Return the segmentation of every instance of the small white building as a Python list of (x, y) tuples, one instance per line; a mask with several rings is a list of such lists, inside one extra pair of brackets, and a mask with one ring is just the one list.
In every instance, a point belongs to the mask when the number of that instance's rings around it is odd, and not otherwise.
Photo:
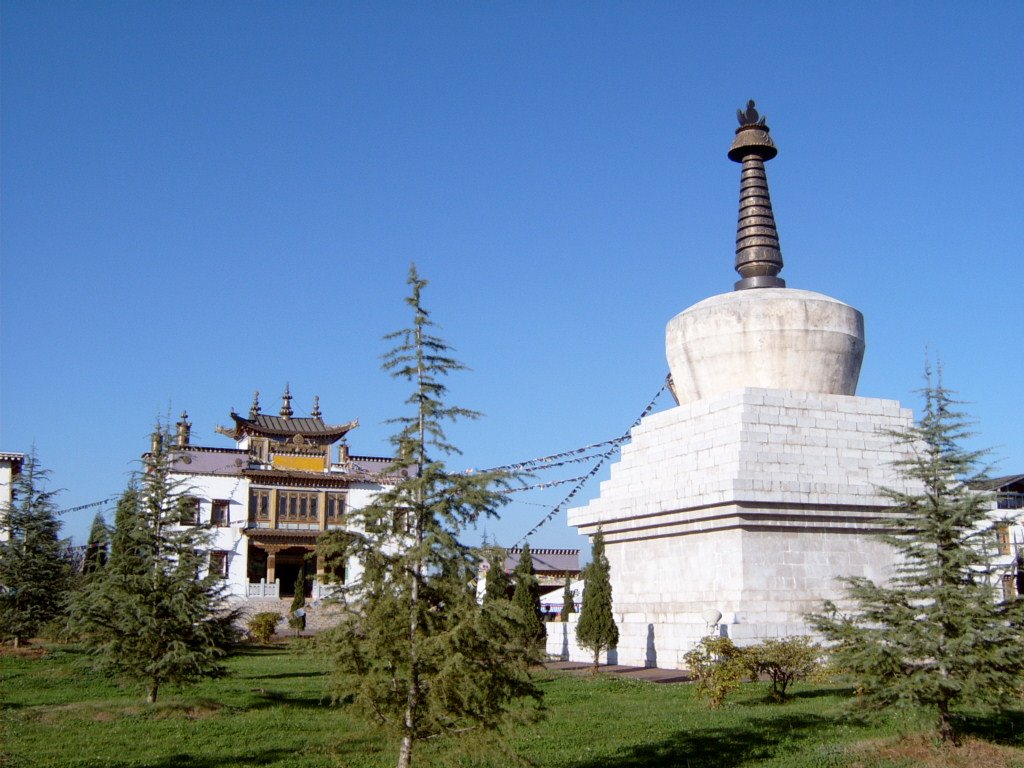
[(10, 535), (4, 520), (5, 514), (4, 512), (13, 501), (13, 489), (12, 485), (14, 477), (20, 473), (25, 457), (23, 453), (0, 452), (0, 541), (7, 541)]
[(997, 544), (994, 565), (1000, 577), (1001, 597), (1008, 600), (1024, 595), (1024, 473), (994, 478), (974, 485), (972, 489), (991, 494), (993, 502), (992, 518), (995, 522)]
[[(390, 458), (350, 455), (346, 435), (359, 424), (357, 420), (333, 425), (322, 420), (317, 397), (309, 417), (293, 417), (290, 392), (286, 386), (279, 415), (262, 414), (257, 392), (247, 417), (231, 411), (232, 426), (215, 429), (233, 441), (234, 447), (192, 446), (187, 413), (178, 422), (172, 453), (173, 470), (181, 488), (195, 503), (195, 524), (210, 525), (212, 533), (208, 567), (225, 578), (230, 596), (235, 601), (271, 600), (292, 597), (300, 569), (305, 569), (306, 596), (318, 601), (331, 589), (324, 579), (327, 564), (315, 554), (317, 541), (325, 532), (346, 527), (347, 512), (363, 507), (385, 486), (384, 472), (391, 462)], [(343, 584), (358, 579), (361, 567), (356, 560), (330, 566)]]

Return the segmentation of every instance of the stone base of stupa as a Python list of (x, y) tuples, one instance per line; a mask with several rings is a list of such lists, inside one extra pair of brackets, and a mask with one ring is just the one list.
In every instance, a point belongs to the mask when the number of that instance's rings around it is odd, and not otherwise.
[[(784, 390), (744, 388), (648, 416), (636, 427), (596, 501), (569, 511), (569, 523), (590, 536), (602, 529), (611, 570), (614, 611), (621, 637), (614, 657), (618, 664), (683, 668), (683, 655), (711, 631), (731, 637), (740, 646), (774, 637), (812, 634), (803, 617), (828, 598), (842, 602), (841, 576), (860, 576), (883, 581), (893, 572), (894, 551), (872, 536), (884, 529), (890, 500), (879, 490), (903, 485), (893, 465), (907, 451), (890, 434), (912, 426), (912, 413), (895, 401)], [(722, 617), (712, 626), (707, 621), (718, 612)]]

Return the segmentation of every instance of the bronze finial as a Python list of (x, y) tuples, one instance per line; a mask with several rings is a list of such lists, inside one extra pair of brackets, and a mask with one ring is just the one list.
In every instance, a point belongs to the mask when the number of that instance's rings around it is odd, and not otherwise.
[(319, 396), (315, 394), (313, 400), (314, 402), (313, 409), (311, 413), (311, 418), (316, 419), (321, 419), (322, 415), (319, 406)]
[(259, 391), (255, 389), (253, 396), (253, 400), (250, 409), (249, 414), (249, 418), (253, 419), (260, 414), (261, 409), (259, 401)]
[(176, 443), (178, 447), (185, 447), (189, 445), (191, 424), (188, 420), (188, 416), (187, 412), (183, 410), (180, 419), (176, 424), (177, 431), (176, 434)]
[(282, 406), (279, 413), (280, 416), (286, 419), (290, 419), (293, 415), (293, 411), (290, 404), (292, 399), (292, 396), (290, 392), (289, 386), (286, 382), (286, 386), (282, 398)]
[(763, 127), (767, 130), (765, 123), (765, 117), (760, 117), (755, 107), (755, 101), (749, 100), (745, 111), (737, 109), (737, 118), (741, 127), (753, 125), (759, 125)]
[(768, 187), (764, 163), (777, 155), (777, 149), (770, 136), (765, 117), (758, 115), (754, 100), (749, 100), (745, 111), (737, 109), (737, 117), (740, 125), (728, 153), (729, 159), (742, 164), (735, 269), (743, 278), (735, 283), (735, 289), (785, 287), (785, 281), (777, 276), (783, 267), (783, 262)]

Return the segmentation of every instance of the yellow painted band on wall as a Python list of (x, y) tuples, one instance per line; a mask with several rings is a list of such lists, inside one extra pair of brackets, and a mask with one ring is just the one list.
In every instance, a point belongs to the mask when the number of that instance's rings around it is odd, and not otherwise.
[(284, 469), (291, 469), (309, 471), (323, 471), (326, 467), (324, 456), (317, 457), (287, 456), (275, 455), (272, 462), (274, 466)]

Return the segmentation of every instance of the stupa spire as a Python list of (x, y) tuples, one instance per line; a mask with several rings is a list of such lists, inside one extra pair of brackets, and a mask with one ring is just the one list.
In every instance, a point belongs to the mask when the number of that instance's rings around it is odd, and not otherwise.
[(261, 411), (259, 400), (259, 391), (255, 390), (253, 396), (253, 400), (249, 412), (249, 419), (255, 419), (257, 415), (259, 415)]
[(728, 153), (729, 159), (742, 164), (735, 268), (742, 278), (734, 286), (736, 290), (755, 288), (785, 288), (785, 281), (777, 276), (784, 267), (770, 198), (764, 163), (777, 155), (777, 149), (769, 135), (769, 130), (764, 117), (759, 116), (754, 101), (750, 99), (745, 110), (736, 110), (740, 125)]

